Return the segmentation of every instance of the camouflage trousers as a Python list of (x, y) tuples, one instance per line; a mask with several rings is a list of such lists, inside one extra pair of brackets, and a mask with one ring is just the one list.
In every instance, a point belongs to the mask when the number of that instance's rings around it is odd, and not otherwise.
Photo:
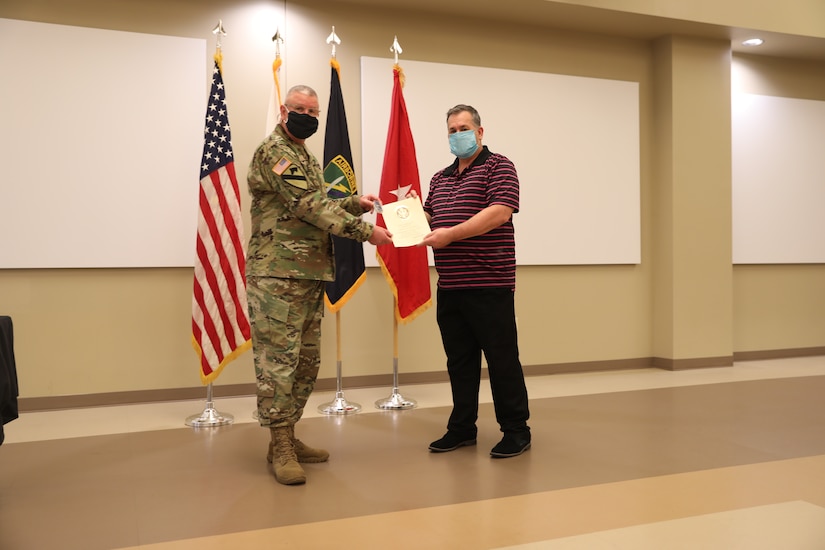
[(247, 298), (252, 331), (253, 354), (257, 385), (257, 403), (259, 423), (263, 426), (270, 428), (294, 425), (301, 417), (307, 401), (314, 388), (320, 365), (320, 337), (324, 303), (323, 296), (325, 285), (323, 281), (261, 277), (247, 277)]

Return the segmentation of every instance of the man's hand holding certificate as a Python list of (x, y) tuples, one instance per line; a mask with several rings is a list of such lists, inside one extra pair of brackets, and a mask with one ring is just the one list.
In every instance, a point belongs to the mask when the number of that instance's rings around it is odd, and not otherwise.
[(383, 217), (386, 227), (392, 234), (392, 240), (395, 247), (406, 247), (419, 245), (423, 239), (431, 230), (428, 224), (422, 204), (419, 198), (410, 197), (406, 199), (387, 204), (375, 203), (376, 209)]

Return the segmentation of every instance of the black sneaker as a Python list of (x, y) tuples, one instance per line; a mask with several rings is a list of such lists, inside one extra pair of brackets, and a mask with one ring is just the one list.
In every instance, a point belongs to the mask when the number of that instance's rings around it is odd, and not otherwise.
[(449, 452), (463, 446), (469, 446), (476, 445), (476, 440), (474, 437), (469, 439), (448, 431), (441, 439), (433, 442), (429, 445), (429, 450), (432, 452)]
[(505, 434), (501, 441), (493, 447), (490, 453), (491, 457), (496, 458), (505, 458), (517, 456), (531, 448), (531, 442), (529, 434)]

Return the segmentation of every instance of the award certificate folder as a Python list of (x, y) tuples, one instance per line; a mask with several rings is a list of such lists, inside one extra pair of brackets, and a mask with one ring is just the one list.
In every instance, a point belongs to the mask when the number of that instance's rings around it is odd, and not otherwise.
[(420, 198), (409, 198), (387, 204), (380, 204), (381, 211), (386, 227), (392, 235), (394, 247), (408, 247), (420, 244), (424, 237), (431, 232)]

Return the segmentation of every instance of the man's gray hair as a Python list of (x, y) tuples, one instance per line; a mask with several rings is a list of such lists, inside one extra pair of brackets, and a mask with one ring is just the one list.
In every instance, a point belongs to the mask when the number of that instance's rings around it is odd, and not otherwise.
[(303, 94), (307, 95), (311, 97), (317, 97), (316, 91), (312, 88), (306, 85), (295, 85), (288, 90), (286, 97), (289, 97), (294, 94)]
[(461, 112), (466, 112), (470, 113), (472, 117), (473, 123), (477, 128), (481, 127), (481, 121), (480, 116), (477, 110), (473, 107), (469, 105), (459, 104), (448, 110), (447, 115), (447, 121), (452, 116)]

